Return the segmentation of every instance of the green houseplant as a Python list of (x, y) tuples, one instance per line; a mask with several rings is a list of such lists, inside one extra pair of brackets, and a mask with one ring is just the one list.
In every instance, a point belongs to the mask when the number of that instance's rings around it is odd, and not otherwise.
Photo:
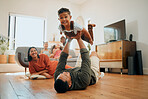
[(0, 60), (1, 58), (0, 63), (7, 63), (7, 57), (8, 56), (4, 55), (5, 52), (8, 48), (8, 39), (6, 37), (2, 36), (0, 36)]

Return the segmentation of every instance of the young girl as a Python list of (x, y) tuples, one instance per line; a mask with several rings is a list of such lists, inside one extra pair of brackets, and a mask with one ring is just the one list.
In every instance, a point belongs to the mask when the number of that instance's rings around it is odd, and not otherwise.
[(72, 17), (70, 13), (69, 9), (65, 8), (62, 8), (58, 10), (58, 14), (60, 23), (61, 23), (59, 26), (60, 34), (64, 33), (66, 36), (73, 37), (77, 35), (77, 33), (83, 32), (80, 34), (82, 34), (81, 37), (82, 39), (88, 42), (92, 45), (93, 43), (93, 41), (88, 31), (84, 28), (75, 22), (73, 21), (71, 21), (71, 17)]
[(50, 58), (52, 58), (59, 59), (62, 49), (62, 47), (58, 44), (56, 45), (54, 45), (52, 49), (52, 55), (51, 53)]
[(48, 42), (44, 42), (44, 48), (45, 49), (41, 50), (41, 54), (45, 54), (49, 57), (51, 53), (49, 49), (48, 48)]

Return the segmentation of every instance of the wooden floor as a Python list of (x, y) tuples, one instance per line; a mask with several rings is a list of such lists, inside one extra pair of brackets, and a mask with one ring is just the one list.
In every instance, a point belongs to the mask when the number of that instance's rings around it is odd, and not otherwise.
[(132, 76), (124, 74), (123, 75), (117, 74), (113, 74), (105, 73), (105, 76), (100, 80), (99, 80), (97, 84), (87, 87), (87, 89), (85, 90), (69, 91), (63, 94), (56, 93), (56, 92), (53, 87), (54, 82), (53, 79), (39, 80), (31, 80), (27, 79), (24, 75), (24, 73), (1, 73), (0, 76), (0, 99), (148, 99), (148, 76), (144, 75), (144, 76)]

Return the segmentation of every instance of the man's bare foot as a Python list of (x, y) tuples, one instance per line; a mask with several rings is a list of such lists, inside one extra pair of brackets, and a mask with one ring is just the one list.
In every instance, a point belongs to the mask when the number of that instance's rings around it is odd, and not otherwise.
[(93, 56), (97, 56), (99, 58), (98, 54), (96, 53), (98, 52), (92, 51), (90, 55), (90, 57)]
[(98, 72), (99, 76), (98, 75), (98, 79), (100, 79), (104, 77), (104, 72)]
[(96, 52), (94, 51), (92, 51), (90, 55), (90, 57), (93, 56), (97, 56), (98, 57)]

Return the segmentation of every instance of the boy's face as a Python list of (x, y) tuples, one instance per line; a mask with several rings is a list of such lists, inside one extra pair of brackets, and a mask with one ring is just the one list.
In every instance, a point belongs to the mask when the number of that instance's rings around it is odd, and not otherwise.
[(59, 19), (61, 23), (61, 24), (65, 26), (70, 25), (70, 21), (72, 16), (69, 15), (68, 12), (63, 12), (65, 13), (61, 13), (59, 16)]

